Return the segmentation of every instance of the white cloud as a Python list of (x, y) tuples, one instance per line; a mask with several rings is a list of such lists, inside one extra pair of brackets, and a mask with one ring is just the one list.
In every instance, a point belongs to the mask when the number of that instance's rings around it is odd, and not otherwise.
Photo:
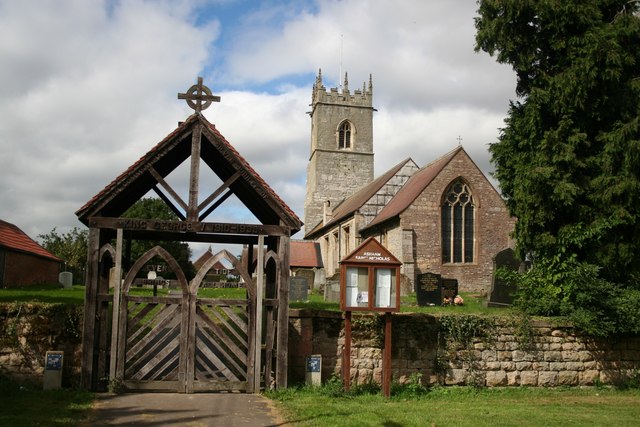
[(224, 0), (92, 1), (79, 0), (24, 2), (0, 0), (0, 163), (0, 218), (17, 224), (32, 236), (80, 225), (73, 213), (193, 112), (175, 95), (186, 90), (204, 71), (206, 84), (223, 100), (203, 113), (302, 219), (306, 170), (309, 155), (310, 123), (308, 112), (314, 75), (321, 66), (327, 87), (337, 85), (339, 70), (348, 71), (351, 90), (358, 89), (373, 73), (374, 95), (374, 143), (377, 175), (409, 155), (422, 165), (455, 147), (460, 134), (466, 149), (486, 173), (490, 168), (486, 143), (494, 142), (516, 83), (512, 72), (487, 55), (473, 53), (475, 2), (403, 0), (389, 1), (326, 0), (309, 3), (286, 1), (259, 3)]

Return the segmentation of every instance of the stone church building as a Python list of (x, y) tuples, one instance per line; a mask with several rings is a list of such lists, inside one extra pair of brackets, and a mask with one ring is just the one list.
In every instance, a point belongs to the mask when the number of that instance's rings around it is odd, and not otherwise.
[(418, 273), (430, 272), (458, 280), (460, 291), (490, 292), (493, 272), (493, 259), (498, 252), (513, 245), (510, 235), (515, 223), (500, 195), (461, 146), (420, 168), (410, 157), (405, 159), (374, 179), (373, 116), (373, 87), (371, 79), (360, 89), (350, 92), (346, 73), (343, 88), (325, 89), (320, 72), (313, 87), (311, 110), (311, 147), (307, 175), (307, 192), (305, 202), (305, 239), (319, 243), (326, 276), (330, 277), (339, 273), (339, 262), (369, 236), (374, 236), (403, 263), (402, 271), (407, 289), (412, 289)]

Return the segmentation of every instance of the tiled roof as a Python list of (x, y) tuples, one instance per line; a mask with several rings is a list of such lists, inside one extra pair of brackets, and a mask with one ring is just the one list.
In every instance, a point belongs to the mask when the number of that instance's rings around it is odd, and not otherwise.
[(7, 222), (0, 220), (0, 246), (46, 258), (61, 262), (64, 261), (49, 252), (28, 236), (20, 229), (16, 226)]
[(171, 142), (181, 132), (196, 121), (200, 121), (204, 126), (204, 130), (209, 132), (236, 157), (238, 161), (258, 183), (276, 206), (281, 208), (283, 212), (289, 218), (281, 218), (290, 224), (296, 233), (303, 223), (292, 210), (275, 192), (250, 165), (219, 132), (212, 123), (208, 121), (200, 114), (194, 113), (183, 123), (115, 179), (77, 211), (76, 215), (84, 222), (92, 213), (98, 211), (110, 201), (112, 193), (130, 184), (136, 177), (136, 172), (145, 171), (147, 166), (151, 166), (151, 161), (159, 156), (163, 156), (167, 153), (161, 153), (162, 149)]
[(291, 240), (290, 257), (290, 267), (321, 268), (323, 267), (319, 243), (309, 241)]
[(330, 228), (335, 224), (341, 221), (351, 215), (359, 209), (368, 201), (392, 178), (410, 161), (414, 162), (410, 157), (402, 161), (374, 180), (343, 201), (332, 210), (332, 219), (323, 226), (322, 222), (306, 234), (308, 236), (314, 234), (320, 230), (326, 228)]
[(414, 173), (406, 183), (380, 212), (363, 230), (384, 222), (400, 214), (411, 205), (411, 204), (433, 180), (457, 153), (465, 150), (460, 146), (453, 150)]
[(193, 262), (194, 267), (198, 270), (202, 265), (212, 257), (213, 257), (213, 254), (210, 246), (209, 249), (202, 254), (197, 260)]

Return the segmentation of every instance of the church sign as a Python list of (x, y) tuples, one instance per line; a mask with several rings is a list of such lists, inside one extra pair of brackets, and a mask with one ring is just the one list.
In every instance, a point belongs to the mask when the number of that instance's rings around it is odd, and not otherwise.
[(355, 250), (341, 261), (341, 310), (346, 311), (369, 311), (398, 312), (400, 307), (400, 293), (397, 288), (400, 281), (400, 262), (385, 248), (373, 238), (369, 238)]

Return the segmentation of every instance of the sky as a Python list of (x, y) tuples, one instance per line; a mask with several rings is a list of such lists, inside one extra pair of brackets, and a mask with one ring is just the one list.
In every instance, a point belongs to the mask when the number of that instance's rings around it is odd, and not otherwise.
[[(0, 0), (0, 219), (15, 224), (34, 239), (55, 229), (62, 233), (83, 226), (74, 213), (194, 112), (178, 97), (202, 76), (205, 85), (222, 98), (203, 113), (302, 220), (309, 146), (311, 89), (320, 68), (327, 88), (339, 86), (346, 71), (351, 91), (373, 79), (375, 176), (409, 156), (421, 167), (461, 144), (489, 178), (492, 168), (487, 145), (496, 142), (511, 100), (515, 100), (515, 75), (508, 65), (500, 65), (487, 53), (474, 51), (476, 0), (267, 0), (38, 0), (34, 1)], [(220, 213), (232, 222), (253, 222), (231, 204)], [(180, 186), (179, 172), (168, 181)], [(201, 248), (193, 247), (196, 258)]]

